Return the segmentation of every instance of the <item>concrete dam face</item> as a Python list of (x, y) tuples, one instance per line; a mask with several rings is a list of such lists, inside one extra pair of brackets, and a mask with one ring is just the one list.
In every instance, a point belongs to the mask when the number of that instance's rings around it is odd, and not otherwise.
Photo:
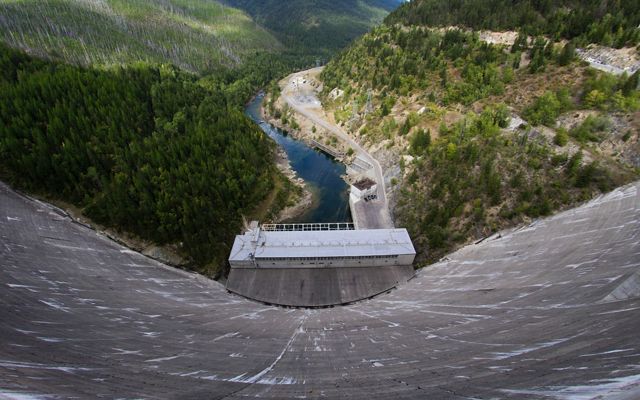
[(221, 284), (167, 267), (120, 246), (71, 220), (47, 205), (27, 199), (0, 184), (0, 398), (158, 398), (229, 399), (240, 398), (469, 399), (473, 398), (510, 399), (638, 399), (640, 394), (640, 182), (604, 195), (585, 205), (463, 249), (439, 263), (418, 272), (416, 277), (392, 292), (347, 306), (319, 309), (291, 309), (268, 306), (228, 293)]

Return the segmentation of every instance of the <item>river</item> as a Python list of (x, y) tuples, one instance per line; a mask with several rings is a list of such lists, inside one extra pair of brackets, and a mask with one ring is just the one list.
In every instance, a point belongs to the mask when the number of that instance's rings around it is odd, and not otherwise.
[(252, 102), (247, 105), (245, 112), (270, 137), (286, 152), (292, 168), (307, 184), (314, 196), (313, 206), (303, 214), (287, 222), (298, 223), (350, 222), (351, 218), (348, 200), (349, 195), (348, 186), (341, 176), (346, 173), (346, 167), (329, 156), (308, 146), (303, 142), (295, 139), (264, 121), (261, 116), (260, 110), (265, 95), (259, 94)]

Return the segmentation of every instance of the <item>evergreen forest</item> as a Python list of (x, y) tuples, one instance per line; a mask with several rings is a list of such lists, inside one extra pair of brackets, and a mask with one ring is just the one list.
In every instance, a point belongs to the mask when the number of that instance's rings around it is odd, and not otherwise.
[(458, 26), (479, 30), (483, 29), (495, 31), (516, 30), (529, 35), (547, 35), (555, 40), (564, 39), (574, 39), (578, 44), (596, 43), (616, 47), (639, 44), (640, 38), (640, 0), (452, 0), (448, 1), (436, 0), (409, 1), (385, 19), (388, 24), (443, 26)]
[(337, 50), (341, 49), (382, 21), (388, 13), (400, 5), (401, 0), (317, 0), (313, 1), (303, 0), (223, 0), (227, 4), (244, 10), (260, 24), (264, 26), (278, 38), (289, 51), (293, 51), (301, 56), (309, 55), (325, 59), (333, 55)]
[(237, 68), (253, 59), (259, 53), (279, 54), (286, 58), (296, 57), (295, 63), (306, 66), (315, 64), (316, 60), (325, 60), (375, 25), (380, 23), (390, 11), (399, 5), (400, 0), (345, 0), (341, 1), (273, 0), (148, 0), (140, 1), (106, 0), (0, 0), (0, 41), (36, 56), (84, 66), (107, 65), (125, 65), (138, 61), (173, 64), (186, 71), (203, 74)]
[(242, 105), (254, 92), (286, 67), (266, 58), (224, 75), (199, 78), (171, 66), (152, 66), (141, 64), (109, 69), (92, 69), (39, 60), (5, 47), (0, 47), (0, 175), (2, 179), (26, 191), (73, 203), (95, 222), (134, 234), (160, 244), (175, 244), (200, 272), (215, 276), (225, 264), (233, 237), (241, 228), (241, 218), (252, 210), (272, 189), (278, 174), (273, 163), (273, 143), (243, 114)]
[(26, 51), (33, 55), (85, 66), (108, 65), (126, 65), (132, 62), (169, 63), (189, 72), (206, 73), (226, 68), (235, 68), (249, 59), (257, 52), (277, 53), (283, 51), (283, 47), (275, 37), (240, 10), (225, 6), (216, 1), (186, 0), (146, 0), (142, 1), (100, 0), (91, 1), (81, 0), (0, 0), (0, 40), (11, 47)]

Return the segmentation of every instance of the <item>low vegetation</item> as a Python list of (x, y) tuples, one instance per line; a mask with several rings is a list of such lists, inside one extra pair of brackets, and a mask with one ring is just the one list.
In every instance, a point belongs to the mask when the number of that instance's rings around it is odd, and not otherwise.
[[(611, 135), (612, 121), (632, 121), (631, 114), (639, 109), (638, 74), (617, 77), (590, 69), (576, 60), (576, 44), (589, 36), (574, 35), (575, 42), (558, 43), (537, 34), (550, 33), (524, 29), (513, 45), (494, 45), (482, 42), (476, 32), (452, 28), (440, 29), (422, 25), (442, 14), (451, 19), (459, 18), (457, 7), (467, 10), (471, 0), (451, 3), (414, 0), (389, 17), (388, 22), (357, 41), (328, 64), (321, 76), (324, 82), (323, 103), (341, 124), (367, 146), (392, 153), (401, 172), (394, 182), (398, 183), (396, 214), (400, 225), (408, 228), (416, 243), (422, 265), (435, 260), (459, 246), (505, 228), (579, 203), (638, 177), (638, 171), (620, 158), (597, 147), (606, 141), (621, 149), (632, 140), (634, 127), (629, 124), (627, 134)], [(437, 7), (428, 15), (421, 13), (435, 3)], [(588, 116), (573, 122), (573, 114)], [(511, 120), (521, 117), (525, 120), (517, 124)], [(441, 24), (456, 23), (445, 18)], [(492, 9), (484, 5), (478, 9)]]
[(408, 228), (423, 257), (425, 248), (429, 250), (428, 259), (438, 259), (458, 244), (464, 244), (468, 239), (486, 236), (504, 227), (519, 223), (527, 219), (548, 215), (554, 211), (590, 198), (594, 191), (606, 192), (624, 181), (618, 174), (614, 174), (595, 161), (583, 163), (580, 151), (571, 157), (556, 154), (548, 144), (526, 131), (509, 134), (500, 132), (507, 122), (496, 109), (487, 109), (479, 115), (469, 117), (440, 132), (439, 137), (432, 145), (412, 146), (414, 154), (419, 157), (408, 174), (399, 200), (400, 224)]

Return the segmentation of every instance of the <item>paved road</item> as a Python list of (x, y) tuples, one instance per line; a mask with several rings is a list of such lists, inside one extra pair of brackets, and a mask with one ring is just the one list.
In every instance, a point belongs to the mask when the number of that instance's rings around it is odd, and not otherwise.
[(372, 165), (374, 169), (375, 179), (378, 185), (378, 200), (365, 204), (371, 210), (365, 215), (375, 215), (375, 219), (368, 219), (360, 225), (372, 228), (393, 228), (393, 222), (390, 215), (388, 201), (386, 194), (383, 172), (380, 163), (349, 135), (336, 125), (320, 117), (322, 109), (315, 93), (315, 88), (308, 84), (301, 83), (306, 76), (316, 74), (325, 67), (321, 67), (295, 73), (286, 78), (287, 83), (282, 92), (282, 97), (293, 110), (335, 135), (350, 146), (360, 158)]
[(238, 398), (419, 399), (640, 399), (640, 182), (578, 208), (457, 252), (447, 260), (420, 271), (415, 279), (387, 295), (345, 307), (310, 310), (276, 308), (254, 303), (227, 293), (220, 284), (171, 269), (124, 248), (71, 221), (44, 204), (25, 199), (0, 183), (0, 398), (179, 398), (234, 399)]

